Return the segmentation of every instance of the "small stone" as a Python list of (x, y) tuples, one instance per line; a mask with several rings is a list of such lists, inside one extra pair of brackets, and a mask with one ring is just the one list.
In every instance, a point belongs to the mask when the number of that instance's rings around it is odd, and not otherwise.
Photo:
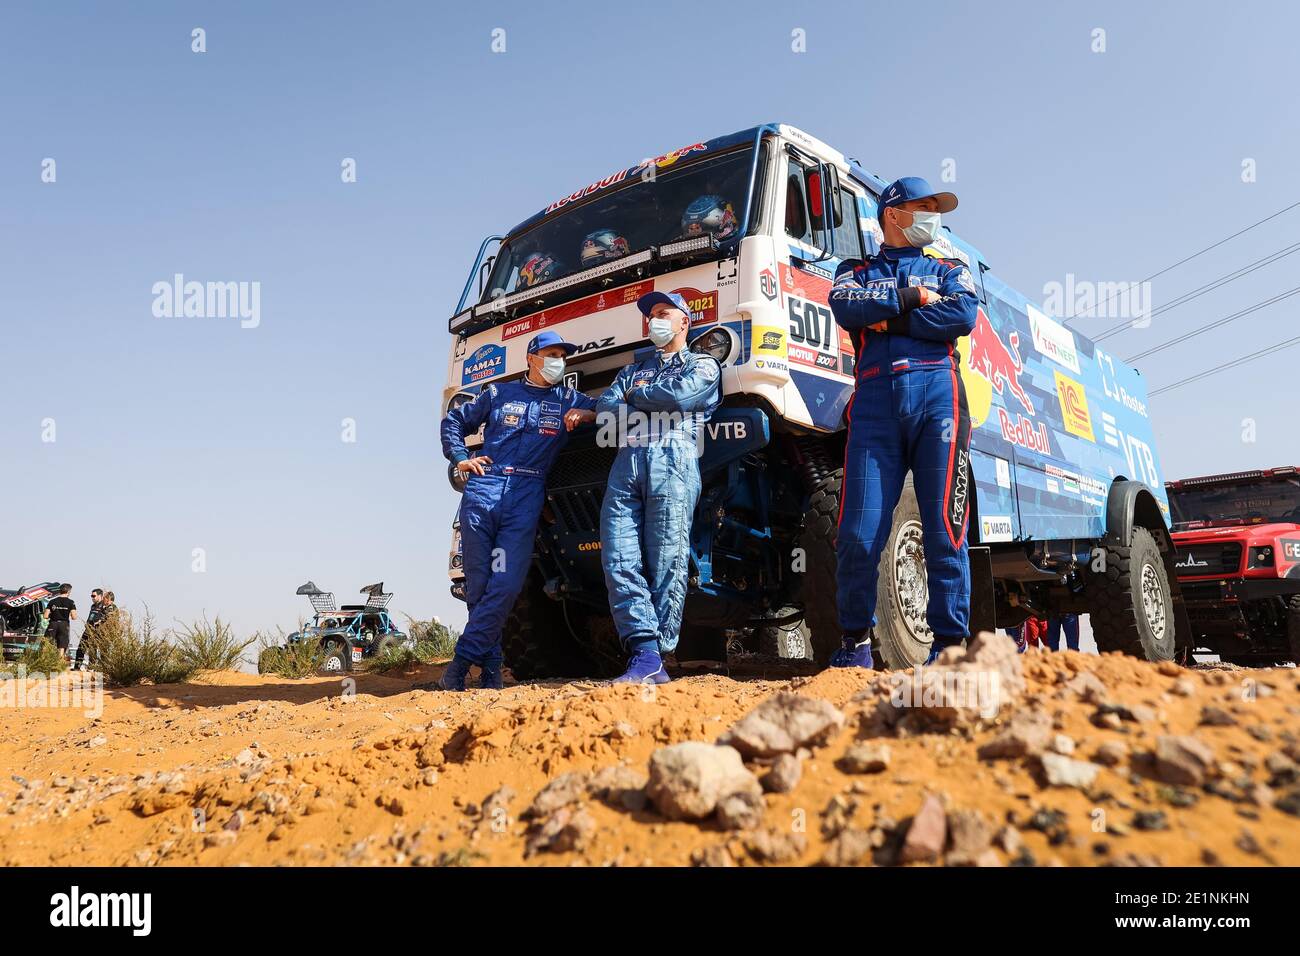
[(821, 860), (822, 865), (837, 867), (854, 866), (868, 861), (874, 847), (871, 832), (856, 828), (846, 828), (837, 835), (826, 848)]
[(900, 852), (899, 861), (904, 863), (930, 861), (936, 859), (943, 850), (946, 838), (946, 815), (942, 804), (938, 797), (932, 794), (927, 794), (911, 823)]
[(1094, 760), (1099, 764), (1112, 767), (1119, 765), (1129, 758), (1129, 748), (1123, 741), (1113, 740), (1107, 741), (1100, 745), (1094, 755)]
[(740, 792), (761, 793), (761, 788), (751, 772), (743, 764), (740, 753), (732, 747), (690, 741), (660, 749), (651, 754), (646, 792), (661, 814), (671, 819), (698, 819), (709, 816), (723, 797)]
[(888, 744), (856, 743), (849, 747), (838, 763), (843, 772), (856, 774), (881, 772), (888, 768), (891, 758), (891, 751)]
[(1056, 753), (1046, 753), (1039, 758), (1049, 786), (1068, 787), (1085, 790), (1092, 786), (1100, 769), (1098, 765), (1069, 758)]
[(978, 748), (978, 756), (983, 759), (1012, 758), (1042, 754), (1052, 739), (1052, 721), (1049, 715), (1040, 710), (1018, 711), (1010, 718), (1000, 734), (992, 740)]
[(1196, 692), (1196, 685), (1192, 680), (1185, 678), (1181, 678), (1172, 685), (1172, 691), (1175, 695), (1185, 697), (1192, 697)]
[(690, 858), (693, 866), (702, 867), (736, 867), (735, 861), (726, 845), (720, 844), (715, 844), (707, 847), (698, 848), (693, 851)]
[(1058, 754), (1067, 756), (1073, 754), (1075, 749), (1075, 743), (1073, 739), (1067, 735), (1058, 733), (1052, 739), (1050, 746), (1052, 751)]
[(204, 840), (205, 847), (227, 847), (232, 845), (238, 840), (238, 833), (232, 830), (223, 830), (206, 833)]
[(1014, 826), (1006, 825), (997, 831), (993, 842), (1008, 855), (1014, 857), (1019, 855), (1024, 844), (1019, 832)]
[(1213, 751), (1204, 742), (1193, 736), (1179, 736), (1165, 735), (1157, 738), (1154, 754), (1156, 777), (1163, 782), (1182, 785), (1199, 786), (1204, 782), (1207, 772), (1215, 763)]
[(1169, 829), (1168, 819), (1164, 811), (1158, 810), (1140, 811), (1135, 814), (1132, 822), (1136, 829), (1144, 831), (1157, 831)]
[(571, 772), (560, 775), (551, 781), (537, 794), (532, 803), (523, 813), (524, 818), (540, 818), (547, 817), (562, 807), (569, 805), (587, 796), (590, 778), (588, 774), (581, 772)]
[(718, 744), (732, 747), (748, 758), (771, 758), (783, 753), (793, 753), (801, 747), (823, 743), (842, 728), (845, 720), (844, 714), (827, 701), (788, 692), (781, 692), (765, 700), (718, 738)]
[(745, 848), (752, 858), (759, 862), (782, 864), (791, 862), (800, 857), (807, 850), (807, 837), (801, 833), (788, 833), (772, 828), (757, 829), (746, 836), (744, 844)]
[(980, 811), (973, 809), (958, 809), (947, 814), (948, 848), (946, 858), (947, 865), (960, 866), (977, 865), (980, 858), (990, 846), (994, 837), (994, 830), (987, 818)]
[(777, 793), (787, 793), (793, 791), (797, 786), (801, 778), (802, 766), (800, 759), (795, 754), (782, 754), (775, 759), (769, 769), (759, 780), (760, 784), (766, 792)]
[(252, 763), (255, 758), (253, 751), (249, 748), (245, 748), (238, 753), (234, 758), (235, 765), (244, 766)]
[(743, 791), (726, 795), (718, 802), (714, 817), (720, 826), (728, 830), (753, 829), (763, 822), (765, 804), (760, 793)]
[(1237, 718), (1224, 709), (1216, 706), (1204, 706), (1200, 713), (1199, 724), (1206, 726), (1233, 726), (1238, 723)]
[(106, 736), (99, 734), (93, 737), (86, 742), (86, 746), (90, 748), (96, 748), (104, 745), (108, 742)]

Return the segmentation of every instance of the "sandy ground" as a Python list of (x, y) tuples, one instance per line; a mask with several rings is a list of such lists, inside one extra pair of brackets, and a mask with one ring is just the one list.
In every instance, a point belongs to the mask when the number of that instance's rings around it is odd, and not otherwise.
[[(0, 862), (6, 865), (461, 864), (632, 865), (893, 862), (926, 795), (935, 795), (949, 814), (975, 809), (999, 835), (982, 864), (1300, 865), (1300, 675), (1295, 670), (1177, 669), (1116, 657), (1061, 653), (1023, 658), (1025, 696), (991, 723), (938, 730), (884, 726), (875, 718), (885, 676), (861, 671), (833, 671), (785, 682), (692, 676), (653, 690), (588, 684), (532, 684), (458, 694), (412, 689), (438, 676), (438, 666), (398, 676), (358, 675), (354, 693), (332, 677), (297, 681), (233, 673), (211, 674), (197, 683), (106, 691), (102, 715), (93, 718), (72, 707), (6, 706), (0, 710)], [(844, 725), (804, 751), (801, 778), (790, 792), (765, 794), (760, 823), (729, 831), (714, 821), (669, 821), (632, 788), (585, 792), (557, 816), (525, 813), (541, 788), (569, 771), (616, 773), (620, 781), (644, 779), (651, 753), (669, 744), (713, 740), (772, 694), (788, 691), (828, 701), (845, 715)], [(978, 754), (1015, 713), (1033, 709), (1050, 715), (1058, 746), (1089, 762), (1108, 740), (1129, 751), (1085, 788), (1049, 786), (1037, 756), (991, 759)], [(1193, 735), (1213, 753), (1203, 784), (1171, 785), (1147, 757), (1162, 735)], [(847, 773), (841, 759), (848, 747), (887, 742), (892, 758), (881, 773)], [(1071, 690), (1070, 682), (1086, 671), (1104, 684), (1103, 707)], [(547, 849), (537, 833), (562, 833)], [(1098, 720), (1102, 708), (1125, 715)], [(87, 677), (62, 675), (62, 686)]]

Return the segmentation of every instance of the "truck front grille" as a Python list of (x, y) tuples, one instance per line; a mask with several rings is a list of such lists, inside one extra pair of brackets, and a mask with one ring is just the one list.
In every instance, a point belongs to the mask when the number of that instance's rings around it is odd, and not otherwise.
[(1203, 544), (1180, 547), (1176, 561), (1178, 578), (1208, 575), (1236, 575), (1240, 569), (1242, 553), (1242, 546), (1238, 542), (1228, 544)]

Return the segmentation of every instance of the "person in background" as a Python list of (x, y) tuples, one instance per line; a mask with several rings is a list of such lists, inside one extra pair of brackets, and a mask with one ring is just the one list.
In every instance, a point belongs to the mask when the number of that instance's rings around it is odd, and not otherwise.
[(66, 658), (68, 654), (70, 637), (70, 622), (77, 619), (76, 604), (70, 596), (73, 587), (69, 584), (63, 584), (59, 590), (59, 595), (49, 601), (42, 615), (48, 622), (47, 635), (54, 640), (62, 655)]
[(1068, 650), (1079, 651), (1080, 631), (1078, 614), (1062, 614), (1050, 618), (1047, 625), (1046, 644), (1051, 651), (1059, 650), (1061, 632), (1064, 630)]
[(96, 588), (91, 591), (91, 605), (83, 632), (78, 644), (74, 664), (74, 670), (82, 667), (84, 661), (88, 658), (95, 640), (97, 627), (103, 621), (104, 593), (102, 589)]

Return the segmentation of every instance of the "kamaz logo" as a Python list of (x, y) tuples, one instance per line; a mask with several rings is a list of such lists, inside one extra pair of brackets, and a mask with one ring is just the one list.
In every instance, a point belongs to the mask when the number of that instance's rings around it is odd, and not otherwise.
[(953, 530), (958, 531), (964, 522), (968, 485), (967, 454), (965, 450), (958, 449), (956, 463), (957, 472), (953, 498), (952, 517)]
[(1181, 561), (1175, 562), (1175, 567), (1181, 569), (1208, 568), (1208, 562), (1196, 559), (1194, 555), (1188, 554), (1186, 558)]
[(579, 354), (593, 350), (607, 348), (613, 346), (615, 342), (615, 337), (611, 336), (600, 340), (588, 342), (578, 347), (575, 354)]

